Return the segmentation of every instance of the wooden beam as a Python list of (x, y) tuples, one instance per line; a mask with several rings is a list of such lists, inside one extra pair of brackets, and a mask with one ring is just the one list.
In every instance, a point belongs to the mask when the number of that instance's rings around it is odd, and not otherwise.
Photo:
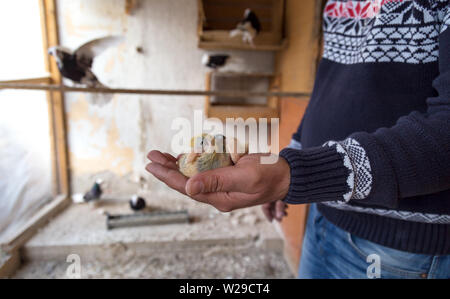
[[(55, 129), (54, 126), (54, 119), (52, 103), (52, 96), (50, 92), (46, 91), (47, 104), (48, 110), (49, 124), (50, 146), (51, 155), (52, 177), (52, 195), (58, 195), (60, 188), (59, 184), (58, 165), (58, 160), (56, 152), (56, 144), (54, 136)], [(37, 0), (39, 1), (41, 28), (43, 51), (44, 56), (43, 58), (46, 71), (50, 73), (53, 66), (51, 63), (50, 57), (47, 53), (49, 46), (49, 41), (47, 29), (47, 21), (46, 23), (47, 15), (45, 1), (41, 0)], [(52, 77), (49, 77), (49, 82), (46, 82), (46, 84), (50, 84), (53, 82)]]
[(21, 84), (19, 83), (28, 84), (49, 84), (51, 83), (51, 79), (48, 75), (47, 77), (30, 78), (22, 79), (10, 80), (4, 81), (0, 81), (0, 83), (10, 83)]
[(127, 15), (131, 15), (136, 7), (137, 5), (137, 0), (125, 0), (125, 12)]
[[(321, 25), (324, 0), (287, 0), (285, 14), (285, 32), (289, 42), (289, 48), (277, 53), (276, 66), (277, 73), (282, 74), (281, 91), (300, 91), (311, 94), (314, 84), (318, 61), (320, 57)], [(288, 263), (295, 274), (297, 273), (298, 265), (300, 259), (301, 249), (308, 209), (307, 205), (290, 205), (288, 216), (283, 218), (281, 225), (285, 240), (285, 251)], [(287, 146), (298, 127), (302, 116), (305, 111), (309, 98), (295, 99), (284, 98), (280, 100), (280, 148)]]
[(19, 249), (36, 233), (38, 229), (45, 225), (48, 221), (59, 213), (67, 207), (71, 203), (71, 199), (66, 195), (60, 195), (54, 199), (35, 214), (19, 232), (12, 238), (4, 244), (1, 245), (1, 249), (5, 252), (10, 254)]
[(199, 39), (200, 39), (203, 33), (203, 23), (204, 23), (206, 19), (204, 11), (203, 4), (202, 0), (197, 0), (198, 19), (197, 22), (197, 35)]
[(306, 96), (310, 96), (310, 93), (294, 92), (282, 92), (278, 91), (260, 92), (234, 91), (215, 91), (193, 90), (164, 90), (142, 89), (132, 89), (110, 88), (96, 88), (74, 87), (52, 84), (24, 84), (4, 83), (0, 83), (0, 89), (14, 89), (37, 90), (45, 90), (61, 92), (81, 92), (86, 93), (121, 94), (133, 94), (156, 95), (196, 96), (216, 96), (232, 98), (253, 97), (279, 97), (302, 98)]
[(58, 28), (56, 13), (56, 7), (55, 0), (40, 0), (41, 16), (41, 22), (43, 37), (44, 57), (46, 68), (49, 72), (53, 82), (61, 82), (61, 76), (58, 70), (56, 63), (47, 53), (48, 48), (59, 45)]
[[(211, 96), (207, 95), (205, 97), (204, 112), (207, 118), (210, 114), (209, 108), (211, 104)], [(212, 76), (213, 76), (212, 72), (208, 72), (206, 75), (205, 87), (207, 92), (211, 91), (211, 86)]]
[[(67, 146), (66, 125), (66, 121), (63, 92), (61, 90), (41, 89), (48, 91), (48, 100), (51, 142), (52, 149), (54, 184), (55, 185), (54, 194), (70, 194), (69, 159)], [(49, 47), (59, 45), (57, 17), (56, 14), (56, 5), (55, 0), (40, 0), (41, 16), (45, 62), (47, 70), (50, 74), (51, 84), (61, 84), (62, 80), (60, 73), (55, 62), (50, 56), (46, 54)]]
[(21, 258), (18, 250), (15, 250), (14, 252), (8, 253), (0, 251), (0, 278), (10, 278), (17, 270), (20, 266), (21, 264)]
[(225, 122), (227, 118), (241, 118), (245, 119), (254, 118), (258, 120), (261, 118), (266, 118), (269, 124), (272, 118), (278, 118), (279, 114), (278, 109), (262, 105), (210, 105), (208, 109), (208, 117), (217, 118)]
[(244, 44), (241, 40), (231, 40), (224, 41), (208, 41), (200, 40), (198, 43), (198, 47), (205, 50), (234, 50), (257, 51), (280, 51), (288, 47), (288, 41), (284, 38), (280, 44), (257, 44), (256, 41), (254, 46), (248, 44)]

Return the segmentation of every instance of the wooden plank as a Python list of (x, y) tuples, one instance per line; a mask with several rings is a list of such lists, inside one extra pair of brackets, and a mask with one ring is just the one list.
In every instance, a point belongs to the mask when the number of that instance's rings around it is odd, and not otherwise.
[(286, 5), (286, 16), (285, 20), (286, 26), (286, 37), (289, 42), (289, 47), (277, 53), (276, 66), (278, 72), (282, 73), (283, 77), (283, 91), (298, 90), (309, 92), (313, 89), (318, 58), (320, 55), (320, 35), (319, 33), (321, 25), (321, 11), (316, 7), (321, 5), (320, 1), (311, 0), (307, 0), (300, 2), (293, 0), (287, 0)]
[[(275, 109), (278, 111), (278, 115), (279, 115), (280, 109), (280, 97), (268, 97), (268, 99), (267, 106), (270, 108)], [(270, 90), (273, 92), (278, 92), (280, 91), (281, 83), (281, 75), (277, 75), (276, 77), (275, 75), (270, 84)]]
[(16, 251), (9, 253), (4, 252), (0, 252), (0, 278), (9, 278), (17, 271), (20, 266), (21, 262), (21, 258), (18, 250), (14, 250)]
[(276, 41), (281, 41), (282, 39), (283, 32), (284, 10), (284, 0), (275, 0), (273, 6), (271, 19), (272, 19), (271, 29), (271, 33), (272, 33)]
[[(273, 73), (263, 72), (254, 72), (250, 73), (245, 73), (244, 72), (245, 77), (251, 77), (268, 78), (272, 78), (274, 77)], [(243, 75), (243, 73), (241, 72), (228, 71), (226, 72), (218, 72), (214, 75), (221, 77), (230, 76), (242, 77)]]
[[(289, 41), (289, 47), (277, 53), (276, 65), (277, 73), (282, 74), (281, 91), (300, 90), (306, 93), (311, 93), (313, 88), (318, 60), (320, 56), (320, 35), (322, 9), (323, 1), (309, 0), (300, 1), (296, 0), (286, 0), (286, 8), (285, 25), (286, 37)], [(283, 219), (281, 226), (285, 241), (285, 249), (286, 259), (294, 273), (297, 273), (308, 210), (307, 205), (289, 205), (288, 216)], [(293, 133), (297, 130), (306, 108), (309, 97), (302, 98), (304, 99), (284, 98), (280, 100), (280, 147), (282, 148), (288, 145)]]
[[(205, 31), (212, 30), (225, 30), (229, 31), (235, 29), (237, 25), (241, 18), (226, 18), (214, 19), (208, 18), (204, 26), (205, 27)], [(262, 19), (261, 22), (262, 29), (261, 33), (268, 32), (272, 31), (271, 30), (272, 24), (270, 19), (265, 19), (267, 20)]]
[(137, 6), (138, 5), (137, 0), (125, 0), (125, 12), (127, 15), (131, 15)]
[(201, 38), (203, 42), (218, 42), (227, 43), (240, 44), (251, 47), (255, 49), (261, 46), (275, 46), (279, 44), (281, 40), (280, 35), (272, 32), (263, 32), (256, 36), (254, 40), (254, 47), (243, 42), (241, 37), (230, 38), (229, 31), (225, 30), (205, 30)]
[(17, 84), (21, 83), (26, 84), (49, 84), (51, 83), (51, 79), (48, 75), (47, 77), (31, 78), (18, 79), (14, 80), (0, 81), (0, 83), (10, 83)]
[(288, 41), (284, 40), (279, 44), (258, 44), (255, 40), (255, 46), (250, 45), (248, 44), (244, 44), (241, 40), (237, 40), (233, 39), (234, 40), (220, 41), (204, 41), (200, 40), (198, 43), (198, 47), (205, 50), (235, 50), (258, 51), (280, 51), (288, 47)]
[(255, 118), (257, 121), (261, 118), (266, 118), (269, 123), (271, 118), (279, 118), (278, 109), (274, 109), (266, 106), (256, 105), (249, 106), (247, 105), (210, 105), (208, 109), (208, 117), (217, 118), (223, 121), (226, 121), (226, 118), (243, 118), (244, 120), (250, 118)]
[(204, 9), (202, 0), (197, 0), (198, 19), (197, 22), (197, 33), (199, 40), (203, 33), (203, 25), (206, 19), (204, 12)]
[[(56, 144), (54, 136), (54, 117), (53, 113), (51, 93), (48, 91), (46, 91), (47, 104), (49, 123), (50, 147), (51, 154), (52, 178), (52, 195), (55, 196), (59, 193), (59, 189), (58, 160), (56, 152)], [(45, 4), (43, 0), (39, 0), (40, 15), (41, 25), (41, 30), (43, 42), (43, 50), (44, 58), (43, 56), (46, 71), (50, 74), (51, 64), (50, 56), (47, 53), (49, 47), (49, 43), (48, 39), (46, 19), (47, 18)], [(53, 82), (52, 77), (49, 77), (49, 82), (45, 83), (50, 84)]]
[[(245, 10), (248, 7), (224, 6), (205, 6), (205, 15), (206, 21), (203, 27), (213, 30), (230, 30), (234, 29), (239, 22), (243, 19)], [(253, 10), (258, 17), (261, 24), (261, 31), (264, 32), (271, 31), (272, 25), (272, 19), (273, 15), (272, 10), (272, 6), (267, 8), (254, 8)]]
[[(209, 108), (211, 104), (211, 97), (210, 95), (206, 95), (205, 97), (204, 112), (206, 117), (210, 117), (210, 113)], [(208, 92), (212, 91), (211, 90), (212, 72), (208, 72), (206, 75), (205, 84), (205, 90)]]
[(36, 233), (38, 229), (45, 225), (48, 221), (59, 213), (67, 207), (71, 203), (71, 199), (66, 195), (60, 195), (45, 206), (34, 215), (14, 237), (4, 244), (1, 245), (2, 250), (6, 252), (11, 253), (19, 249)]
[(264, 21), (264, 19), (270, 20), (272, 16), (271, 9), (272, 11), (272, 5), (266, 7), (262, 7), (252, 8), (252, 6), (238, 6), (226, 5), (228, 6), (220, 5), (204, 5), (204, 9), (206, 18), (210, 20), (225, 18), (229, 18), (234, 19), (237, 21), (243, 20), (245, 9), (249, 8), (253, 10), (257, 15), (260, 21)]
[[(65, 110), (63, 94), (62, 90), (56, 90), (48, 93), (49, 119), (50, 117), (52, 147), (53, 155), (53, 162), (54, 180), (58, 184), (55, 193), (70, 194), (69, 167), (67, 142)], [(55, 0), (39, 0), (41, 8), (41, 16), (45, 49), (54, 46), (59, 44), (58, 33), (58, 27), (56, 13), (56, 7)], [(62, 79), (55, 61), (46, 54), (46, 67), (50, 74), (52, 84), (61, 84)], [(46, 49), (43, 53), (47, 53)]]
[[(269, 97), (271, 96), (300, 98), (311, 95), (309, 93), (283, 92), (278, 91), (260, 92), (250, 92), (237, 90), (215, 91), (193, 90), (164, 90), (142, 89), (138, 89), (94, 88), (71, 87), (58, 85), (32, 84), (0, 84), (0, 88), (10, 89), (41, 90), (59, 91), (66, 92), (100, 93), (115, 94), (135, 94), (158, 95), (196, 96), (217, 96), (233, 98), (252, 97)], [(57, 103), (53, 103), (55, 106)]]
[(266, 8), (270, 8), (272, 5), (273, 0), (203, 0), (205, 6), (209, 5), (222, 6), (226, 7), (229, 6), (240, 7), (244, 9), (248, 7), (252, 8), (259, 7)]

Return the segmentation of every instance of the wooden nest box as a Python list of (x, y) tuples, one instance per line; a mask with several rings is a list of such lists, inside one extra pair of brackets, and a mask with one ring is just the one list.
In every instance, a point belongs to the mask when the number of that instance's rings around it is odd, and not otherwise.
[[(279, 118), (279, 98), (274, 96), (264, 97), (256, 97), (244, 96), (241, 98), (229, 98), (221, 96), (207, 96), (205, 102), (205, 115), (209, 118), (217, 118), (224, 122), (229, 118), (241, 118), (245, 120), (249, 118), (254, 118), (258, 120), (265, 117), (270, 123), (271, 118)], [(209, 91), (232, 91), (255, 92), (272, 92), (279, 91), (279, 85), (280, 81), (279, 77), (271, 74), (255, 73), (209, 72), (206, 78), (206, 89)]]
[[(283, 36), (284, 0), (198, 0), (199, 17), (198, 18), (198, 26), (199, 48), (212, 50), (219, 49), (253, 50), (268, 51), (276, 51), (285, 47), (286, 43)], [(244, 12), (248, 8), (252, 9), (258, 17), (261, 23), (261, 31), (254, 41), (254, 45), (243, 42), (241, 37), (237, 37), (231, 38), (229, 34), (231, 30), (235, 29), (237, 25), (243, 18)]]

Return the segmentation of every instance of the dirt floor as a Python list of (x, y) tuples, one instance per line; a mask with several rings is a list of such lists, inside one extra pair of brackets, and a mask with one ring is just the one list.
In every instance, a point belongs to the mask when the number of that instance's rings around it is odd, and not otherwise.
[[(169, 254), (159, 253), (146, 257), (135, 257), (128, 254), (121, 258), (105, 262), (93, 261), (81, 264), (81, 278), (191, 278), (195, 279), (218, 278), (289, 278), (293, 277), (286, 264), (281, 253), (265, 250), (252, 250), (245, 252), (220, 252), (208, 254), (190, 251), (182, 253)], [(67, 278), (66, 272), (70, 264), (63, 261), (38, 261), (26, 263), (16, 274), (13, 278)]]
[(81, 258), (81, 278), (290, 278), (292, 275), (283, 257), (283, 242), (273, 226), (265, 220), (259, 208), (252, 208), (225, 213), (221, 213), (207, 205), (195, 202), (183, 196), (172, 192), (156, 194), (148, 192), (139, 194), (146, 198), (150, 211), (171, 211), (188, 210), (192, 219), (191, 223), (146, 226), (106, 230), (106, 219), (105, 212), (112, 214), (130, 214), (131, 212), (124, 198), (107, 198), (96, 204), (74, 204), (54, 219), (26, 244), (23, 253), (26, 262), (16, 274), (15, 278), (65, 278), (67, 269), (69, 265), (66, 261), (67, 255), (76, 254)]

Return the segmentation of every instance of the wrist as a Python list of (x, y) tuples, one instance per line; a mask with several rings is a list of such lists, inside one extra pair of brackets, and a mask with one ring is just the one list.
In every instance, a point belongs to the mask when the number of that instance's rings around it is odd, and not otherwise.
[(344, 166), (343, 155), (337, 152), (335, 148), (327, 147), (314, 147), (301, 150), (286, 148), (280, 152), (280, 156), (288, 163), (290, 170), (289, 184), (288, 191), (283, 200), (288, 203), (297, 204), (327, 201), (343, 200), (343, 196), (349, 192), (350, 190), (347, 180), (349, 176), (349, 172), (348, 168)]
[(278, 164), (278, 168), (280, 169), (279, 176), (279, 185), (278, 189), (279, 191), (279, 195), (276, 200), (283, 200), (288, 194), (290, 186), (291, 178), (291, 171), (290, 166), (287, 160), (283, 157), (279, 156), (277, 164)]

